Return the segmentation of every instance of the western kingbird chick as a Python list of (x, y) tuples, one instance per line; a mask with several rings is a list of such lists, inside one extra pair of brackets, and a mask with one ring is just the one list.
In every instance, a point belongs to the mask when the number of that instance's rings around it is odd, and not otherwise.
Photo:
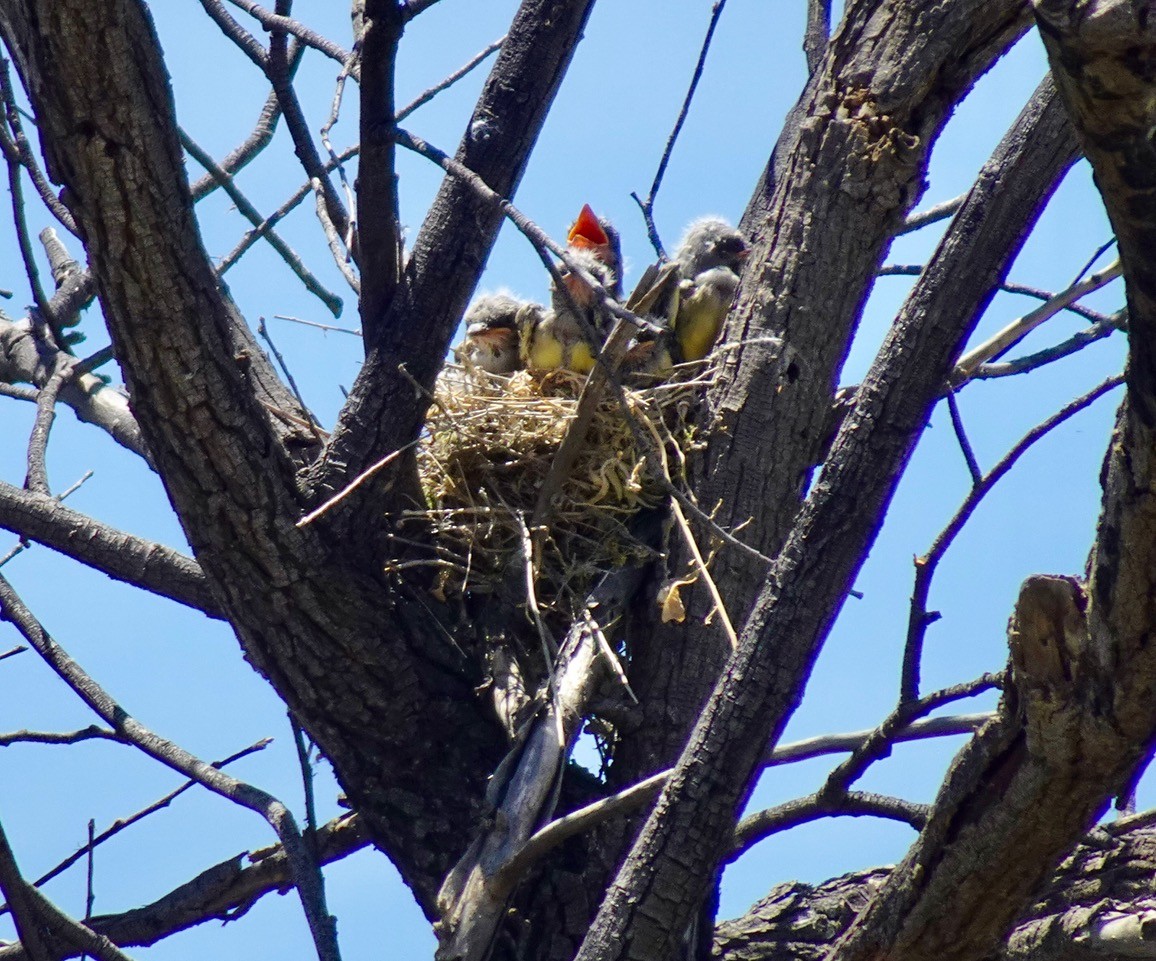
[(668, 263), (663, 265), (652, 265), (644, 272), (626, 305), (627, 309), (648, 320), (659, 329), (644, 331), (638, 334), (624, 356), (620, 369), (622, 373), (647, 385), (668, 377), (679, 358), (679, 349), (671, 328), (671, 318), (677, 314), (680, 294), (678, 264)]
[(612, 296), (617, 300), (622, 300), (622, 260), (620, 236), (608, 219), (598, 217), (587, 203), (582, 209), (577, 219), (568, 232), (569, 253), (579, 250), (589, 250), (610, 272), (604, 285)]
[(655, 333), (648, 332), (637, 337), (624, 356), (620, 366), (620, 372), (645, 386), (666, 379), (671, 373), (676, 362), (675, 355), (677, 348), (670, 330), (664, 329)]
[[(521, 354), (525, 366), (532, 370), (549, 370), (561, 367), (579, 373), (589, 373), (605, 336), (606, 318), (599, 294), (580, 277), (561, 266), (562, 287), (551, 286), (551, 312), (526, 316), (526, 323), (521, 330)], [(584, 269), (605, 285), (610, 281), (610, 270), (592, 250), (572, 247), (568, 254)]]
[(683, 361), (698, 361), (707, 356), (717, 340), (739, 283), (739, 273), (751, 249), (741, 233), (719, 218), (703, 218), (693, 223), (688, 230), (675, 256), (681, 278), (678, 305), (673, 324), (675, 338)]
[(465, 314), (466, 335), (461, 345), (455, 349), (455, 354), (461, 362), (475, 365), (493, 374), (509, 374), (521, 369), (517, 315), (528, 304), (505, 294), (499, 293), (479, 296)]

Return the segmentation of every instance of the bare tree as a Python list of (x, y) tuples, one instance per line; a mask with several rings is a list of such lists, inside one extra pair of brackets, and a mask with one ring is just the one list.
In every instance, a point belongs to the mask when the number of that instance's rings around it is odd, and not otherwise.
[[(1156, 31), (1148, 0), (853, 0), (832, 33), (830, 3), (810, 0), (804, 48), (810, 73), (741, 221), (753, 247), (709, 385), (698, 402), (684, 476), (645, 517), (662, 559), (607, 571), (555, 647), (539, 635), (531, 578), (485, 599), (444, 595), (426, 565), (438, 533), (392, 523), (423, 501), (416, 450), (448, 348), (505, 218), (528, 236), (550, 267), (562, 251), (511, 203), (594, 2), (522, 0), (453, 156), (406, 130), (394, 78), (404, 29), (437, 0), (355, 0), (349, 50), (292, 17), (290, 5), (200, 0), (205, 13), (248, 58), (270, 96), (250, 137), (219, 161), (182, 133), (147, 5), (139, 0), (3, 0), (0, 33), (17, 78), (0, 76), (5, 115), (0, 134), (33, 307), (24, 319), (0, 318), (0, 393), (37, 408), (23, 487), (0, 482), (0, 527), (113, 577), (227, 622), (257, 669), (335, 770), (351, 813), (303, 831), (284, 802), (151, 732), (64, 651), (2, 576), (0, 612), (102, 722), (71, 734), (15, 732), (5, 742), (117, 739), (268, 821), (279, 841), (248, 865), (225, 861), (134, 912), (72, 919), (40, 893), (0, 832), (0, 885), (20, 936), (0, 958), (114, 957), (288, 887), (297, 890), (319, 959), (340, 957), (320, 867), (370, 844), (393, 862), (437, 933), (441, 958), (599, 959), (700, 957), (979, 958), (1151, 953), (1149, 815), (1095, 827), (1110, 800), (1131, 793), (1156, 735), (1154, 613), (1156, 554), (1156, 273), (1152, 268)], [(1007, 669), (933, 693), (920, 684), (929, 584), (940, 558), (981, 499), (1036, 439), (1124, 381), (1127, 386), (1104, 472), (1102, 514), (1086, 576), (1029, 578), (1012, 613)], [(935, 405), (949, 403), (975, 483), (965, 504), (918, 566), (898, 703), (875, 730), (798, 745), (778, 744)], [(307, 200), (358, 303), (365, 361), (335, 424), (323, 431), (232, 302), (219, 276), (255, 242), (268, 242), (324, 304), (338, 302), (276, 231), (285, 212)], [(920, 836), (897, 868), (774, 890), (745, 917), (717, 925), (714, 896), (723, 867), (758, 840), (811, 819), (868, 813), (914, 825)], [(1119, 244), (1119, 264), (1055, 295), (988, 343), (963, 350), (1055, 188), (1082, 151), (1091, 163)], [(59, 403), (156, 470), (194, 553), (191, 557), (73, 512), (50, 487), (44, 454)], [(985, 475), (967, 446), (953, 396), (974, 380), (1043, 366), (1126, 326), (1128, 371), (1058, 410)], [(965, 196), (914, 218), (936, 136), (979, 77), (1031, 29), (1043, 36), (1052, 68)], [(951, 216), (862, 384), (840, 391), (840, 376), (867, 299), (897, 234)], [(973, 731), (931, 806), (853, 789), (856, 781), (899, 740)], [(285, 126), (305, 182), (274, 216), (261, 215), (233, 178)], [(755, 781), (768, 764), (844, 752), (817, 793), (740, 819)], [(398, 220), (397, 151), (415, 151), (446, 171), (440, 191), (410, 245)], [(254, 226), (224, 263), (213, 266), (202, 245), (194, 203), (220, 188)], [(306, 117), (295, 78), (303, 58), (329, 57), (341, 71), (331, 116), (317, 132)], [(1041, 354), (999, 361), (1030, 329), (1061, 309), (1082, 311), (1089, 329)], [(614, 367), (639, 318), (607, 299), (617, 322), (583, 396), (620, 396)], [(112, 340), (109, 355), (78, 358), (71, 330), (95, 296)], [(40, 234), (54, 289), (40, 279), (24, 185), (72, 237)], [(611, 732), (598, 778), (567, 761), (586, 723)], [(328, 139), (348, 86), (359, 90), (359, 144), (340, 154)], [(1106, 317), (1076, 302), (1122, 272), (1127, 310)], [(993, 714), (927, 717), (938, 708), (998, 686), (1002, 700)], [(115, 357), (127, 396), (94, 372)], [(524, 529), (529, 550), (549, 521), (549, 504)], [(675, 591), (685, 616), (665, 617), (655, 599)], [(650, 226), (663, 168), (641, 208)], [(190, 186), (185, 154), (208, 171)], [(584, 443), (575, 426), (562, 447)]]

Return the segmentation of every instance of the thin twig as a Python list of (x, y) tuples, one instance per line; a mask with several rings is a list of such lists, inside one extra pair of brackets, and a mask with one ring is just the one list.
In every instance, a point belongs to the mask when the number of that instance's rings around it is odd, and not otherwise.
[[(243, 142), (221, 160), (220, 167), (231, 175), (235, 175), (265, 149), (271, 143), (282, 114), (276, 94), (271, 92), (264, 103), (253, 129)], [(206, 173), (189, 188), (195, 203), (216, 190), (219, 185), (217, 179)], [(304, 53), (305, 47), (295, 41), (290, 53), (290, 74), (294, 74)]]
[(276, 346), (268, 332), (264, 317), (260, 316), (258, 324), (258, 333), (268, 345), (307, 419), (306, 423), (316, 439), (321, 442), (322, 436), (316, 419), (305, 402), (296, 382), (287, 365), (282, 354)]
[(74, 367), (66, 357), (62, 355), (57, 358), (56, 367), (43, 387), (39, 390), (37, 398), (37, 411), (27, 450), (27, 470), (25, 487), (32, 492), (46, 496), (51, 496), (48, 480), (46, 462), (46, 451), (51, 428), (55, 418), (55, 404), (60, 391), (64, 384), (74, 372)]
[(641, 201), (635, 192), (631, 194), (640, 207), (646, 223), (648, 236), (659, 258), (665, 260), (667, 256), (653, 220), (653, 207), (657, 193), (660, 188), (676, 142), (686, 119), (705, 66), (706, 60), (716, 27), (726, 4), (726, 0), (715, 0), (712, 9), (711, 16), (691, 80), (672, 131), (668, 138), (651, 186), (646, 199)]
[[(48, 324), (55, 341), (55, 346), (62, 350), (67, 348), (63, 332), (55, 322), (55, 317), (51, 310), (41, 282), (33, 251), (27, 220), (21, 180), (21, 166), (14, 156), (7, 161), (7, 168), (14, 223), (21, 255), (38, 314), (43, 323)], [(6, 64), (4, 60), (0, 72), (0, 82), (7, 86)], [(12, 112), (14, 108), (10, 104), (7, 111)]]
[(947, 550), (984, 497), (1030, 447), (1051, 431), (1125, 381), (1123, 375), (1115, 375), (1071, 402), (1026, 433), (980, 481), (974, 485), (955, 514), (936, 538), (926, 555), (915, 558), (915, 580), (911, 599), (900, 686), (900, 698), (902, 702), (918, 700), (922, 653), (927, 627), (939, 617), (938, 612), (928, 612), (927, 605), (931, 583), (938, 565)]
[(165, 765), (197, 781), (215, 793), (261, 815), (279, 836), (293, 868), (294, 879), (320, 961), (340, 961), (333, 924), (325, 906), (324, 895), (317, 873), (313, 871), (300, 834), (291, 813), (280, 801), (263, 791), (229, 776), (202, 761), (174, 743), (158, 736), (143, 726), (106, 693), (51, 637), (27, 609), (8, 581), (0, 575), (0, 616), (12, 623), (53, 669), (102, 720), (144, 753)]
[(301, 776), (307, 828), (309, 832), (306, 836), (306, 841), (315, 862), (320, 864), (316, 847), (316, 834), (317, 828), (316, 805), (314, 787), (314, 773), (310, 755), (310, 749), (306, 739), (306, 734), (293, 713), (289, 711), (288, 717), (294, 740)]
[(0, 653), (0, 661), (15, 656), (28, 650), (27, 646), (23, 645), (17, 645), (9, 649)]
[(282, 320), (322, 330), (324, 332), (337, 332), (360, 337), (361, 333), (360, 328), (348, 328), (330, 325), (304, 319), (287, 315), (274, 314), (274, 319)]
[(524, 876), (530, 867), (565, 840), (623, 813), (635, 810), (652, 798), (662, 789), (671, 773), (669, 769), (657, 773), (615, 795), (595, 802), (552, 821), (537, 831), (501, 869), (501, 878), (515, 879)]
[(518, 523), (521, 534), (521, 547), (527, 608), (530, 612), (542, 645), (546, 670), (551, 670), (557, 657), (558, 645), (548, 630), (542, 618), (536, 595), (534, 565), (533, 558), (534, 552), (530, 532), (521, 513), (517, 511), (514, 516)]
[[(0, 567), (2, 567), (14, 558), (32, 546), (32, 542), (22, 537), (14, 548), (0, 558)], [(59, 502), (63, 501), (82, 486), (95, 473), (89, 469), (76, 481), (54, 499)]]
[[(268, 230), (283, 219), (314, 191), (311, 181), (306, 181), (275, 211), (259, 224), (245, 232), (232, 251), (219, 261), (216, 269), (219, 276), (227, 272), (254, 243), (266, 234)], [(335, 159), (326, 163), (326, 172), (331, 171), (335, 166), (359, 154), (359, 148), (355, 145), (339, 153)]]
[[(70, 745), (93, 739), (100, 739), (120, 741), (120, 736), (114, 731), (91, 724), (89, 727), (69, 732), (48, 732), (23, 730), (0, 734), (0, 747), (6, 747), (14, 744), (29, 743), (52, 745)], [(22, 651), (28, 648), (21, 646), (13, 651)]]
[[(182, 146), (217, 182), (233, 202), (239, 212), (257, 228), (267, 221), (236, 185), (232, 176), (225, 170), (182, 129), (180, 135)], [(339, 297), (324, 287), (308, 268), (299, 255), (270, 227), (261, 234), (300, 280), (307, 290), (319, 299), (335, 317), (340, 316), (343, 304)]]
[(95, 821), (90, 818), (87, 825), (86, 866), (86, 903), (84, 919), (86, 925), (91, 919), (95, 900), (94, 885), (95, 863), (95, 841), (94, 837), (95, 827)]
[(903, 701), (841, 762), (832, 770), (818, 794), (830, 800), (834, 800), (846, 794), (851, 785), (863, 775), (871, 764), (887, 755), (899, 732), (946, 703), (973, 696), (1004, 684), (1003, 674), (985, 674), (977, 679), (935, 692), (919, 700)]
[(76, 223), (71, 213), (61, 201), (41, 168), (24, 131), (10, 82), (7, 61), (4, 59), (1, 72), (0, 85), (0, 95), (8, 109), (6, 119), (11, 132), (11, 144), (19, 161), (26, 170), (42, 202), (63, 227), (75, 236), (77, 232)]
[(417, 439), (404, 447), (392, 452), (376, 462), (360, 474), (344, 488), (317, 508), (306, 515), (295, 524), (299, 528), (306, 526), (335, 506), (378, 471), (386, 466), (398, 457), (401, 453), (417, 444)]
[(972, 479), (973, 485), (980, 483), (983, 476), (971, 444), (967, 436), (954, 390), (949, 390), (946, 394), (952, 426)]
[(854, 816), (872, 816), (901, 821), (918, 830), (922, 829), (930, 812), (930, 805), (918, 804), (898, 798), (862, 792), (850, 792), (836, 800), (827, 799), (816, 793), (743, 818), (735, 830), (733, 841), (727, 860), (731, 862), (759, 841), (793, 827), (825, 817)]
[[(824, 735), (777, 746), (769, 755), (763, 766), (769, 767), (855, 750), (874, 733), (873, 729), (840, 734)], [(893, 743), (972, 733), (996, 716), (996, 712), (979, 712), (970, 714), (918, 719), (894, 732), (892, 736)]]
[(323, 227), (327, 222), (341, 237), (349, 237), (350, 216), (328, 176), (328, 168), (319, 154), (299, 100), (294, 89), (286, 45), (278, 42), (278, 33), (273, 33), (264, 72), (272, 85), (280, 103), (286, 127), (294, 144), (295, 152), (325, 212)]
[(315, 197), (316, 212), (335, 263), (351, 288), (356, 294), (360, 295), (360, 281), (351, 268), (346, 243), (339, 234), (337, 227), (331, 219), (326, 198), (326, 193), (321, 181), (317, 178), (312, 178), (311, 184)]
[(1122, 275), (1121, 261), (1116, 260), (1111, 265), (1092, 275), (1086, 280), (1071, 286), (1029, 313), (1018, 318), (981, 344), (966, 353), (959, 360), (951, 378), (955, 384), (969, 379), (976, 367), (997, 358), (1021, 340), (1029, 333), (1067, 306), (1091, 292), (1101, 288)]
[[(176, 798), (200, 784), (196, 779), (189, 779), (171, 791), (125, 818), (118, 818), (96, 835), (92, 842), (92, 847), (98, 847), (115, 836), (147, 817), (170, 806)], [(88, 850), (87, 846), (75, 851), (38, 878), (34, 883), (38, 886), (42, 886), (63, 873), (82, 858)], [(262, 750), (272, 742), (273, 738), (263, 738), (255, 743), (212, 764), (214, 768), (221, 769), (236, 761)], [(110, 739), (123, 740), (116, 732), (106, 732)], [(105, 730), (94, 726), (90, 730), (101, 731)]]
[(31, 961), (53, 961), (54, 956), (50, 951), (44, 939), (42, 930), (44, 925), (35, 889), (25, 881), (20, 872), (2, 825), (0, 825), (0, 888), (11, 905), (13, 918), (20, 941)]
[(1006, 362), (981, 364), (972, 373), (972, 380), (997, 378), (1027, 373), (1071, 355), (1096, 342), (1124, 328), (1127, 318), (1127, 310), (1121, 310), (1117, 314), (1080, 331), (1056, 345)]
[(930, 224), (946, 219), (954, 215), (962, 206), (968, 195), (966, 192), (956, 197), (932, 206), (922, 211), (915, 212), (908, 216), (904, 223), (896, 233), (897, 236), (912, 232)]
[(714, 603), (714, 610), (718, 612), (720, 619), (733, 651), (737, 650), (739, 644), (737, 634), (725, 606), (717, 585), (709, 572), (707, 564), (702, 555), (678, 500), (671, 500), (671, 510), (677, 522), (687, 547), (691, 554), (700, 576), (706, 585)]
[(2, 827), (0, 827), (0, 884), (9, 900), (15, 902), (13, 914), (22, 945), (31, 961), (51, 961), (60, 955), (43, 940), (43, 935), (50, 932), (65, 943), (102, 961), (131, 961), (110, 939), (94, 931), (66, 914), (20, 876), (14, 857)]
[[(337, 78), (329, 116), (320, 129), (320, 137), (323, 145), (330, 158), (326, 168), (337, 170), (349, 210), (356, 212), (357, 208), (356, 200), (346, 174), (343, 162), (339, 158), (330, 141), (330, 132), (338, 121), (347, 79), (350, 75), (359, 80), (366, 29), (366, 18), (358, 15), (355, 19), (355, 40), (352, 51), (344, 58)], [(351, 235), (356, 233), (356, 224), (351, 218), (350, 231)], [(352, 244), (352, 237), (346, 238), (348, 247)]]
[(488, 45), (462, 66), (435, 85), (422, 92), (396, 114), (396, 122), (401, 122), (416, 110), (430, 101), (437, 95), (466, 76), (495, 52), (499, 50), (506, 39), (507, 34)]
[[(1002, 292), (1026, 296), (1044, 302), (1050, 301), (1056, 296), (1055, 292), (1029, 285), (1005, 280), (998, 285), (997, 289)], [(887, 264), (880, 268), (877, 276), (919, 276), (923, 270), (923, 264)], [(1106, 321), (1111, 316), (1077, 303), (1068, 303), (1063, 306), (1063, 310), (1080, 316), (1094, 323)]]
[(1077, 273), (1072, 283), (1079, 283), (1092, 268), (1098, 259), (1110, 249), (1118, 243), (1114, 235), (1098, 247), (1088, 259)]
[(337, 44), (291, 17), (281, 16), (258, 5), (250, 0), (229, 0), (233, 5), (243, 10), (260, 23), (266, 30), (283, 32), (294, 36), (304, 45), (314, 49), (331, 59), (344, 64), (350, 54)]

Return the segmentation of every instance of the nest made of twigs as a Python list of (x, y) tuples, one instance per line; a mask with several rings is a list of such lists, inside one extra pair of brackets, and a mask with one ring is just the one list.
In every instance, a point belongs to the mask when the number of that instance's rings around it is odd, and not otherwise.
[(575, 414), (585, 377), (560, 370), (543, 374), (523, 371), (504, 377), (449, 364), (437, 384), (417, 456), (426, 508), (403, 517), (403, 525), (421, 523), (432, 534), (434, 557), (420, 562), (437, 568), (434, 591), (441, 596), (493, 592), (524, 583), (529, 568), (541, 609), (572, 615), (599, 574), (653, 554), (629, 534), (630, 519), (641, 509), (658, 506), (665, 498), (670, 477), (681, 473), (682, 454), (690, 440), (689, 411), (701, 393), (702, 381), (685, 377), (650, 387), (624, 389), (628, 418), (611, 390), (597, 407), (580, 451), (539, 529), (530, 529), (540, 490)]

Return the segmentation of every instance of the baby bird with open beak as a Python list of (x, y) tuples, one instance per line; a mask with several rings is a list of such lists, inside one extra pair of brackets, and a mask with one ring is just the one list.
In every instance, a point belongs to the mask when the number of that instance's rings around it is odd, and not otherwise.
[[(560, 270), (563, 286), (551, 285), (551, 311), (524, 312), (521, 321), (521, 356), (526, 367), (532, 370), (547, 370), (562, 368), (585, 374), (593, 368), (596, 356), (605, 337), (607, 317), (598, 293), (579, 276), (562, 266)], [(575, 262), (607, 288), (614, 282), (609, 270), (591, 250), (571, 248), (568, 252)]]
[[(564, 264), (558, 267), (563, 284), (551, 284), (551, 311), (525, 311), (520, 321), (522, 362), (531, 370), (567, 369), (579, 373), (589, 373), (608, 331), (610, 319), (602, 304), (601, 294)], [(621, 253), (618, 233), (605, 218), (598, 218), (589, 205), (584, 205), (577, 219), (569, 229), (567, 254), (582, 270), (591, 275), (615, 299), (621, 298)]]
[(508, 375), (522, 368), (519, 352), (519, 335), (517, 320), (519, 312), (529, 304), (502, 293), (480, 295), (465, 314), (466, 337), (454, 352), (460, 362), (474, 365), (493, 374)]
[(739, 283), (739, 274), (751, 248), (741, 233), (720, 218), (703, 218), (691, 224), (675, 255), (681, 277), (678, 305), (673, 326), (676, 341), (683, 361), (698, 361), (707, 356), (717, 340)]
[(590, 251), (608, 270), (609, 282), (604, 285), (615, 300), (622, 300), (622, 260), (620, 236), (608, 219), (598, 217), (587, 203), (568, 232), (568, 253), (584, 250)]

